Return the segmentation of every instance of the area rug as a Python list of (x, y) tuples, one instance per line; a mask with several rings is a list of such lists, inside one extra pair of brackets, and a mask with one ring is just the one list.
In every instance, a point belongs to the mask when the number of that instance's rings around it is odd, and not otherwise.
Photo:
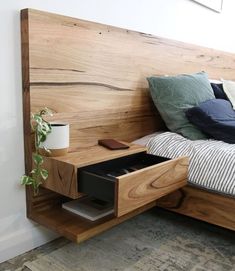
[(137, 271), (153, 271), (158, 270), (162, 271), (183, 270), (187, 271), (230, 270), (235, 270), (235, 246), (234, 233), (203, 225), (203, 227), (196, 223), (199, 227), (187, 228), (190, 226), (179, 221), (174, 223), (168, 219), (159, 218), (157, 212), (151, 211), (136, 217), (98, 236), (80, 244), (70, 243), (45, 255), (40, 255), (36, 260), (23, 264), (32, 271)]

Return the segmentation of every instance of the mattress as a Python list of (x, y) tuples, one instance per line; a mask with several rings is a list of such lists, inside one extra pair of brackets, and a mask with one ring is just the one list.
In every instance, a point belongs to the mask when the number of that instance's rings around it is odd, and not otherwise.
[(178, 134), (170, 132), (165, 132), (152, 136), (146, 141), (141, 143), (148, 147), (149, 153), (169, 158), (176, 158), (180, 156), (187, 156), (190, 158), (189, 165), (189, 170), (188, 181), (191, 185), (195, 185), (205, 189), (232, 196), (235, 196), (235, 144), (229, 144), (221, 141), (211, 140), (199, 140), (193, 141), (185, 138)]

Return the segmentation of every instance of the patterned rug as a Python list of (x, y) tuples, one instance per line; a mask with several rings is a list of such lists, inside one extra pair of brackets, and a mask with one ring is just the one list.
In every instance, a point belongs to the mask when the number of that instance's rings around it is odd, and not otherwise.
[(23, 265), (33, 271), (153, 271), (157, 270), (164, 271), (182, 270), (189, 271), (212, 271), (235, 270), (235, 233), (181, 216), (172, 215), (178, 219), (173, 220), (171, 214), (167, 216), (165, 211), (153, 210), (136, 217), (98, 236), (80, 244), (68, 243), (61, 247), (49, 253), (40, 256), (35, 260), (27, 262)]

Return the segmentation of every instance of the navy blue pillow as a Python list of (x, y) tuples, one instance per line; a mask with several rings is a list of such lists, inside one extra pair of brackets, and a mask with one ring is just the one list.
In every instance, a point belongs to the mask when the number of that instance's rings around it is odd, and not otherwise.
[(217, 99), (221, 99), (228, 100), (227, 96), (224, 91), (223, 88), (223, 87), (222, 83), (218, 84), (216, 83), (210, 83), (213, 90), (214, 94)]
[(221, 140), (228, 143), (235, 144), (235, 112), (232, 107), (229, 101), (221, 99), (212, 99), (201, 103), (198, 106), (188, 109), (185, 113), (190, 122), (195, 125), (205, 133), (218, 140)]

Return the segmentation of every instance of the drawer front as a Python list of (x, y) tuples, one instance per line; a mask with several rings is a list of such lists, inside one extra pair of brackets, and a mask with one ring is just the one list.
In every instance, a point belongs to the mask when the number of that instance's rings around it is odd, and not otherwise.
[(161, 197), (179, 188), (184, 186), (187, 182), (188, 168), (188, 164), (189, 160), (188, 157), (181, 157), (142, 169), (142, 170), (125, 175), (119, 177), (116, 186), (116, 208), (115, 212), (117, 217), (121, 216), (136, 209)]

